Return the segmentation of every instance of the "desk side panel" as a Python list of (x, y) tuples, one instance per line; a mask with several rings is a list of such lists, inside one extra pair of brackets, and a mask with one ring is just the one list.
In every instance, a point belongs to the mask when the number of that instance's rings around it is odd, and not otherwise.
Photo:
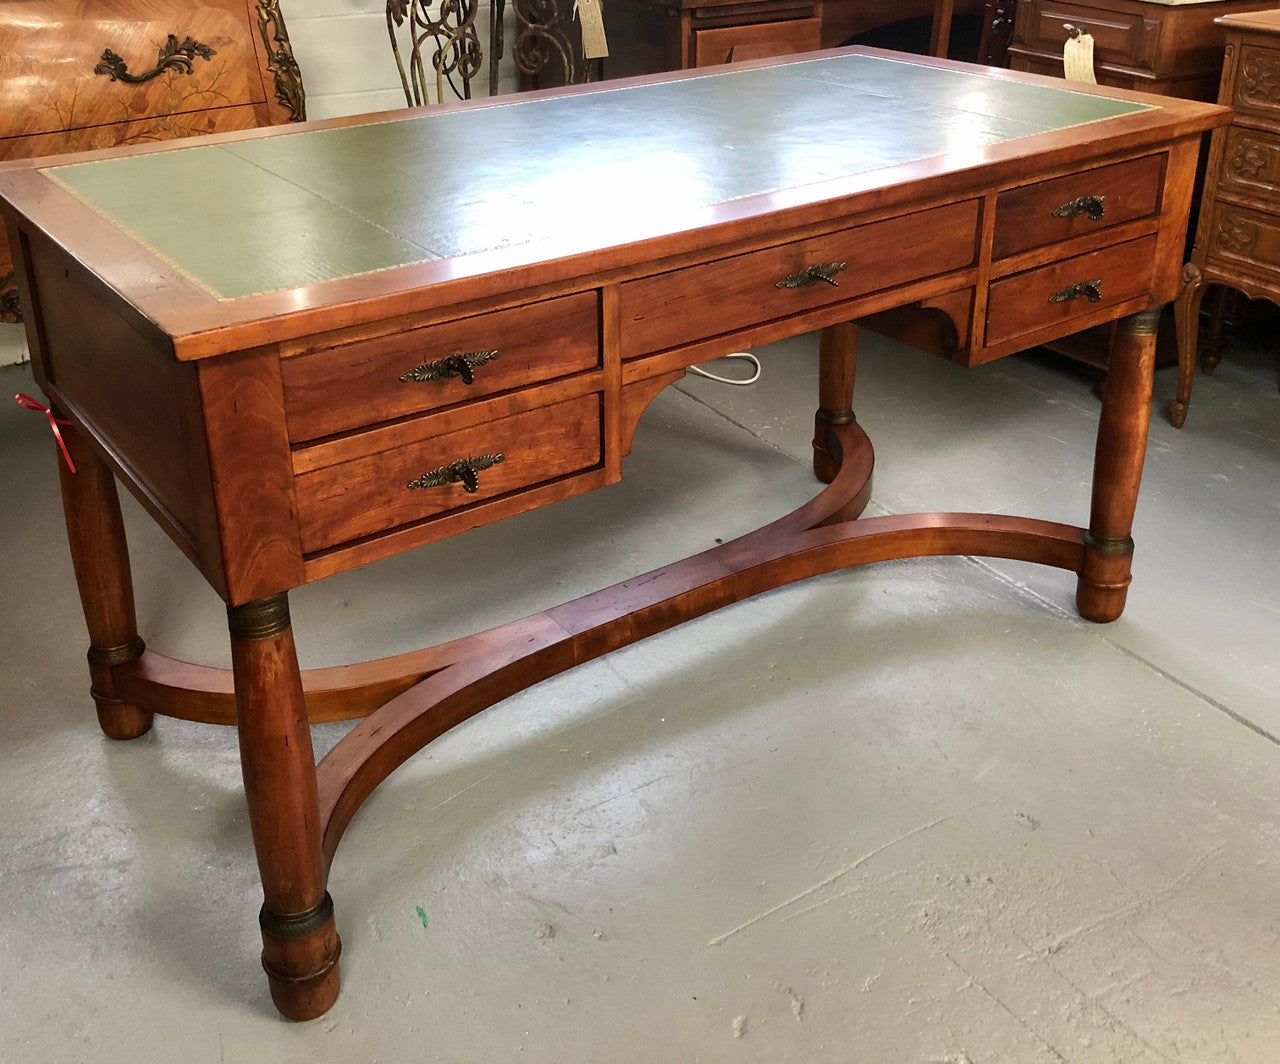
[(22, 273), (29, 331), (39, 340), (33, 348), (37, 377), (48, 396), (105, 457), (117, 475), (221, 594), (224, 590), (213, 511), (209, 466), (203, 445), (203, 418), (199, 406), (196, 366), (176, 362), (171, 354), (111, 310), (97, 292), (97, 284), (74, 259), (38, 233), (18, 232), (25, 266)]

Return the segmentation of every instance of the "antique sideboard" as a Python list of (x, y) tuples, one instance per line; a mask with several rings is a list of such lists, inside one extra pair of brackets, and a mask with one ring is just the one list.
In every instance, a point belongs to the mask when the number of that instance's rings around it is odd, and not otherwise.
[[(1195, 244), (1184, 274), (1184, 288), (1176, 304), (1179, 369), (1178, 391), (1168, 410), (1171, 423), (1182, 428), (1188, 411), (1196, 362), (1200, 306), (1207, 284), (1225, 285), (1253, 298), (1263, 298), (1280, 305), (1280, 9), (1223, 17), (1217, 21), (1227, 34), (1227, 50), (1219, 101), (1235, 109), (1233, 124), (1213, 133)], [(1204, 370), (1211, 373), (1221, 357), (1217, 346), (1205, 355)]]
[[(69, 544), (88, 627), (91, 692), (103, 731), (121, 741), (146, 733), (156, 713), (236, 727), (264, 902), (259, 916), (267, 981), (280, 1012), (298, 1020), (322, 1015), (339, 994), (339, 943), (329, 866), (356, 809), (393, 770), (447, 729), (535, 682), (735, 601), (816, 574), (893, 558), (969, 553), (1038, 562), (1073, 573), (1080, 614), (1102, 623), (1122, 614), (1130, 581), (1133, 519), (1146, 444), (1158, 308), (1176, 295), (1202, 132), (1230, 120), (1227, 108), (858, 48), (492, 100), (0, 166), (0, 205), (15, 248), (35, 372), (67, 450), (59, 463)], [(691, 365), (730, 351), (821, 328), (813, 470), (828, 486), (808, 504), (743, 538), (498, 628), (397, 657), (301, 672), (288, 611), (288, 592), (297, 586), (619, 480), (637, 422), (652, 399)], [(871, 495), (872, 449), (852, 410), (858, 333), (851, 321), (896, 307), (945, 324), (940, 352), (960, 366), (976, 366), (1084, 327), (1124, 319), (1099, 415), (1090, 515), (1078, 526), (1003, 514), (932, 513), (859, 518)], [(132, 492), (226, 602), (232, 670), (182, 663), (146, 647), (138, 628), (116, 481)], [(316, 764), (309, 722), (365, 717)], [(283, 221), (269, 226), (245, 206), (270, 202)]]
[(1272, 0), (1045, 0), (1017, 0), (1012, 41), (1007, 49), (1011, 69), (1062, 76), (1064, 46), (1071, 26), (1094, 37), (1094, 71), (1100, 84), (1205, 101), (1216, 99), (1226, 37), (1225, 30), (1214, 21), (1220, 16), (1276, 6)]
[[(203, 0), (190, 4), (141, 0), (27, 0), (0, 4), (0, 161), (249, 128), (305, 118), (304, 89), (277, 0)], [(10, 249), (0, 236), (0, 322), (20, 321)]]

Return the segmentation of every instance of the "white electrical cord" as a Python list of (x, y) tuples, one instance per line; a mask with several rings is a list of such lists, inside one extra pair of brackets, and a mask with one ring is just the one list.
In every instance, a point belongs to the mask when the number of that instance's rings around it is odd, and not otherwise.
[(745, 360), (754, 367), (754, 371), (750, 377), (745, 379), (736, 379), (724, 377), (705, 370), (698, 366), (688, 366), (688, 371), (716, 382), (736, 386), (746, 386), (754, 383), (761, 377), (761, 364), (758, 358), (752, 354), (744, 352), (736, 352), (721, 357), (725, 359)]

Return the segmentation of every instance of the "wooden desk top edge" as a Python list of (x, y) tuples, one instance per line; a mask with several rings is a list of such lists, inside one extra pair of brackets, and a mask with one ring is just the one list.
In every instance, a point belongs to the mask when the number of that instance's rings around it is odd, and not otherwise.
[(1270, 9), (1252, 12), (1231, 14), (1220, 16), (1214, 20), (1215, 24), (1230, 30), (1252, 30), (1270, 33), (1280, 33), (1280, 9)]
[[(672, 231), (633, 242), (548, 257), (538, 244), (399, 266), (302, 287), (227, 300), (216, 299), (41, 171), (74, 163), (179, 150), (193, 146), (193, 141), (122, 147), (98, 153), (48, 157), (0, 164), (0, 204), (46, 235), (99, 279), (105, 297), (180, 359), (197, 359), (244, 347), (284, 341), (323, 329), (481, 299), (497, 290), (567, 281), (696, 250), (726, 246), (776, 229), (776, 215), (785, 211), (788, 227), (812, 224), (827, 218), (891, 209), (895, 204), (920, 199), (926, 183), (931, 199), (972, 194), (975, 188), (1016, 182), (1024, 157), (1035, 156), (1039, 169), (1071, 165), (1080, 150), (1076, 126), (1015, 138), (978, 149), (959, 163), (945, 153), (837, 179), (714, 205)], [(935, 59), (855, 47), (734, 65), (744, 70), (843, 55), (870, 55), (919, 66), (958, 69), (988, 77), (1144, 104), (1147, 110), (1088, 122), (1097, 153), (1138, 149), (1229, 123), (1229, 108)], [(201, 144), (237, 143), (319, 130), (397, 121), (420, 113), (415, 108), (198, 138)], [(630, 85), (656, 84), (707, 76), (707, 71), (685, 71), (521, 94), (520, 101), (599, 93)], [(433, 114), (511, 104), (509, 96), (434, 107)]]

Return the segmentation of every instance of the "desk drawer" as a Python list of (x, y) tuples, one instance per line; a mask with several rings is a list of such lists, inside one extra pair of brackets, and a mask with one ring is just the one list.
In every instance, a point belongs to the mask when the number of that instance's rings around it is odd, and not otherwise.
[[(1092, 311), (1138, 297), (1149, 290), (1153, 269), (1156, 239), (1153, 235), (1064, 260), (1041, 268), (1012, 275), (991, 284), (989, 291), (986, 344), (992, 345), (1049, 325), (1088, 315)], [(1092, 300), (1083, 286), (1096, 281), (1097, 300)], [(1083, 287), (1072, 292), (1073, 284)]]
[(297, 443), (478, 398), (596, 367), (600, 362), (598, 295), (591, 291), (342, 345), (285, 359), (281, 367), (289, 440)]
[(1026, 0), (1017, 11), (1016, 43), (1044, 55), (1055, 57), (1060, 61), (1057, 75), (1061, 76), (1061, 57), (1068, 34), (1065, 25), (1072, 25), (1093, 37), (1095, 62), (1113, 63), (1131, 67), (1142, 66), (1149, 50), (1147, 36), (1150, 31), (1140, 10), (1122, 10), (1108, 9), (1101, 3), (1097, 6), (1086, 6), (1049, 0)]
[(1232, 88), (1231, 106), (1244, 115), (1254, 115), (1275, 121), (1280, 120), (1280, 88), (1277, 80), (1280, 76), (1280, 60), (1274, 45), (1262, 46), (1251, 43), (1241, 43), (1237, 71)]
[(1280, 205), (1280, 134), (1238, 126), (1232, 126), (1221, 132), (1225, 139), (1217, 189), (1238, 195), (1267, 197), (1267, 202)]
[[(622, 357), (632, 358), (680, 346), (761, 323), (962, 268), (976, 261), (978, 203), (971, 200), (889, 219), (624, 283), (621, 287)], [(777, 287), (778, 282), (825, 263), (842, 267), (832, 275), (836, 286), (818, 281), (799, 287)]]
[(1071, 237), (1155, 214), (1159, 207), (1165, 156), (1156, 155), (1084, 171), (1064, 177), (1008, 190), (999, 194), (997, 200), (993, 254), (997, 259), (1036, 247), (1058, 243)]
[(815, 17), (702, 28), (696, 28), (693, 33), (694, 67), (716, 66), (736, 60), (754, 59), (813, 51), (820, 48), (821, 19)]
[(1263, 283), (1274, 285), (1280, 270), (1280, 216), (1221, 202), (1214, 205), (1207, 251), (1208, 261), (1230, 268), (1235, 272), (1261, 279), (1267, 279)]
[[(303, 550), (308, 553), (432, 517), (474, 503), (531, 487), (600, 464), (602, 451), (601, 394), (594, 393), (438, 436), (428, 436), (405, 445), (298, 475), (296, 485)], [(469, 492), (455, 465), (451, 478), (450, 466), (470, 460), (473, 490)]]

